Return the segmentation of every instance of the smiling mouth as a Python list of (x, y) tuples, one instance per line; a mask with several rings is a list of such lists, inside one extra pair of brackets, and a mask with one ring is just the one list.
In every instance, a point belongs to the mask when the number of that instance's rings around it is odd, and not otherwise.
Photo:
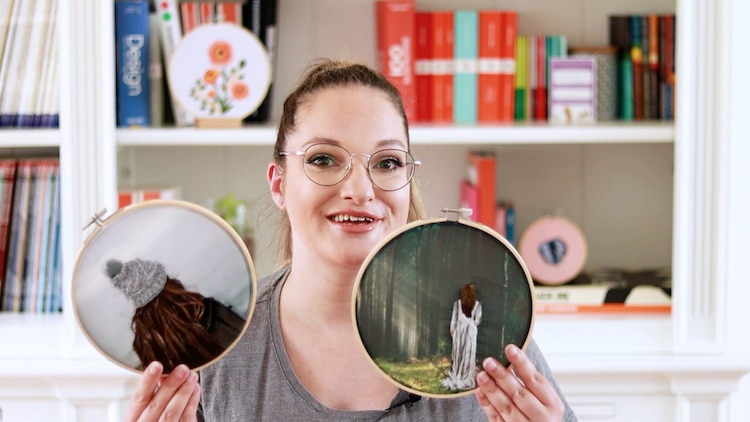
[(374, 219), (367, 217), (358, 216), (342, 215), (335, 215), (332, 219), (338, 223), (370, 223), (374, 221)]

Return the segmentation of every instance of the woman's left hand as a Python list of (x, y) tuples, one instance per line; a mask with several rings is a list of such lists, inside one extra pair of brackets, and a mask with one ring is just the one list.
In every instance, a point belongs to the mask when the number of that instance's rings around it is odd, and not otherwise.
[(475, 394), (478, 401), (489, 421), (561, 421), (565, 411), (565, 407), (557, 392), (547, 379), (539, 373), (523, 351), (514, 345), (509, 345), (505, 350), (508, 360), (515, 369), (516, 374), (493, 358), (486, 358), (483, 362), (484, 370), (477, 375), (478, 388)]

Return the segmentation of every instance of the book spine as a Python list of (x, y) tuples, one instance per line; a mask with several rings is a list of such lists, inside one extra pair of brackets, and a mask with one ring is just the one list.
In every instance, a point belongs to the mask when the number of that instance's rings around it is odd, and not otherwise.
[(378, 0), (376, 4), (376, 28), (377, 34), (376, 45), (378, 70), (400, 91), (408, 121), (413, 121), (417, 120), (417, 102), (414, 69), (415, 51), (415, 2), (411, 0), (402, 1), (392, 0)]
[(454, 78), (453, 101), (453, 120), (457, 123), (463, 123), (472, 124), (477, 122), (477, 85), (478, 39), (478, 15), (476, 10), (456, 10), (454, 16)]
[(199, 18), (198, 1), (184, 1), (179, 3), (180, 11), (180, 20), (181, 24), (182, 34), (186, 34), (199, 25), (200, 21)]
[(115, 3), (116, 58), (117, 70), (117, 125), (123, 127), (137, 127), (150, 126), (150, 95), (148, 71), (147, 66), (149, 62), (149, 8), (148, 1), (130, 1), (120, 0)]
[(473, 186), (476, 187), (478, 195), (478, 204), (477, 221), (489, 227), (493, 227), (495, 222), (496, 202), (496, 181), (495, 176), (496, 170), (495, 157), (491, 153), (482, 151), (470, 151), (467, 155), (467, 163), (468, 179)]
[(516, 42), (516, 70), (515, 81), (514, 116), (514, 121), (526, 121), (528, 118), (527, 110), (528, 106), (527, 100), (528, 96), (528, 36), (518, 36)]
[(499, 76), (498, 95), (498, 121), (503, 122), (512, 122), (514, 118), (515, 88), (516, 68), (516, 41), (518, 30), (518, 16), (516, 12), (512, 11), (501, 11), (499, 50), (501, 64)]
[(433, 61), (434, 54), (433, 50), (434, 42), (434, 16), (432, 12), (428, 11), (423, 11), (419, 12), (415, 12), (415, 52), (414, 56), (415, 60), (414, 67), (415, 92), (417, 100), (417, 104), (415, 119), (419, 122), (431, 122), (433, 119), (433, 105), (435, 101)]
[(0, 305), (3, 301), (2, 298), (4, 276), (6, 272), (6, 262), (8, 251), (10, 228), (13, 203), (13, 194), (16, 175), (17, 161), (14, 159), (5, 159), (0, 161), (0, 183), (2, 183), (2, 189), (0, 192)]
[(641, 21), (640, 16), (630, 16), (631, 32), (631, 41), (630, 52), (632, 67), (633, 101), (633, 116), (634, 120), (643, 120), (644, 118), (643, 68), (643, 54)]
[(16, 126), (18, 118), (18, 105), (20, 93), (20, 87), (23, 80), (23, 70), (29, 45), (32, 22), (34, 11), (33, 2), (27, 1), (19, 1), (14, 4), (8, 33), (0, 67), (0, 74), (2, 78), (0, 82), (0, 127), (11, 127)]
[[(160, 0), (157, 4), (157, 12), (159, 17), (160, 27), (160, 35), (163, 57), (167, 58), (166, 65), (166, 69), (169, 70), (169, 65), (168, 58), (172, 56), (182, 36), (181, 24), (179, 20), (179, 13), (177, 5), (178, 0)], [(173, 95), (170, 95), (171, 103), (176, 125), (179, 126), (191, 126), (194, 122), (194, 117), (188, 113), (177, 101)]]
[(501, 61), (500, 56), (500, 50), (501, 12), (496, 10), (479, 10), (479, 56), (478, 79), (478, 122), (497, 122), (499, 114), (499, 92)]
[(433, 113), (433, 121), (445, 123), (453, 121), (453, 76), (454, 25), (453, 11), (434, 11), (435, 33), (433, 67), (434, 74), (435, 98), (435, 109)]
[(549, 121), (555, 123), (594, 123), (596, 119), (596, 58), (589, 56), (584, 57), (552, 57), (550, 63), (549, 100)]
[(164, 112), (165, 108), (164, 95), (164, 69), (159, 36), (159, 16), (155, 13), (150, 13), (149, 18), (149, 61), (148, 65), (149, 87), (150, 121), (152, 127), (161, 127), (164, 123)]
[(659, 43), (660, 34), (659, 31), (659, 20), (657, 15), (650, 14), (646, 16), (648, 24), (648, 44), (649, 46), (647, 59), (649, 78), (649, 83), (647, 88), (650, 94), (650, 100), (648, 104), (649, 110), (649, 115), (651, 119), (660, 119), (660, 113), (659, 108), (660, 100), (660, 96), (659, 64), (660, 60)]
[(547, 60), (546, 35), (539, 35), (535, 37), (535, 69), (536, 85), (534, 95), (534, 120), (539, 121), (543, 121), (547, 120)]
[(265, 122), (269, 120), (271, 115), (271, 102), (273, 86), (273, 76), (275, 73), (273, 70), (276, 66), (276, 57), (278, 32), (277, 27), (277, 0), (248, 0), (241, 8), (241, 24), (256, 35), (264, 45), (269, 55), (272, 69), (272, 78), (268, 91), (258, 108), (242, 121), (246, 123), (252, 123)]

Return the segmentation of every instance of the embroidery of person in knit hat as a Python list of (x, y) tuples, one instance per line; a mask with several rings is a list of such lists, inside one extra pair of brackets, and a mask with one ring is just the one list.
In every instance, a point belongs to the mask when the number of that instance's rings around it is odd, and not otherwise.
[(192, 368), (197, 368), (207, 364), (222, 354), (235, 340), (245, 325), (245, 319), (237, 315), (231, 308), (212, 298), (187, 289), (180, 280), (170, 277), (161, 263), (142, 259), (136, 259), (123, 263), (113, 258), (106, 263), (106, 272), (115, 286), (120, 290), (132, 301), (136, 308), (131, 325), (134, 335), (133, 348), (140, 360), (143, 368), (152, 361), (160, 361), (167, 372), (182, 363)]

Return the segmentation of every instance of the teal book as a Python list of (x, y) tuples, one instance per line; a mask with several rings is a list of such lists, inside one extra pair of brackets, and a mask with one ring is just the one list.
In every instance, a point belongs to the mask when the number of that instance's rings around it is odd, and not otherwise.
[(453, 116), (455, 123), (477, 123), (477, 76), (478, 54), (478, 15), (476, 10), (456, 10), (454, 14), (454, 104)]

